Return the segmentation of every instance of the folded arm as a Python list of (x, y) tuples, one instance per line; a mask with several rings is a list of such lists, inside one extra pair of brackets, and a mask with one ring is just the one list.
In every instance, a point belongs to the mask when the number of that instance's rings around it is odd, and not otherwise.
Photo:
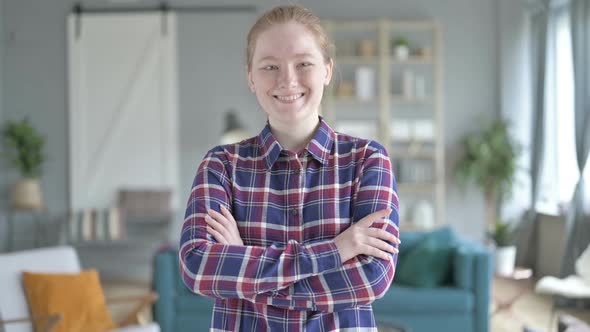
[(286, 244), (274, 244), (269, 247), (230, 245), (217, 243), (207, 231), (205, 218), (208, 209), (218, 210), (221, 205), (230, 206), (230, 183), (223, 160), (222, 152), (211, 152), (205, 157), (198, 170), (187, 206), (185, 221), (182, 228), (179, 256), (180, 264), (180, 272), (185, 285), (194, 292), (205, 296), (221, 298), (239, 298), (251, 300), (258, 294), (276, 291), (287, 287), (300, 280), (335, 268), (341, 264), (339, 253), (333, 241), (327, 241), (304, 245), (292, 240)]
[[(277, 292), (259, 294), (254, 301), (285, 308), (300, 310), (313, 310), (331, 312), (370, 303), (382, 297), (389, 288), (394, 276), (397, 259), (397, 254), (390, 254), (390, 258), (386, 260), (370, 256), (360, 255), (346, 262), (338, 268), (318, 275), (311, 276)], [(373, 147), (368, 147), (369, 152), (363, 168), (353, 208), (354, 212), (353, 222), (357, 222), (369, 214), (376, 211), (389, 208), (392, 212), (389, 217), (375, 223), (370, 227), (383, 229), (399, 239), (398, 199), (396, 191), (396, 185), (391, 166), (390, 160), (385, 150), (377, 144)], [(397, 248), (397, 243), (389, 243)]]

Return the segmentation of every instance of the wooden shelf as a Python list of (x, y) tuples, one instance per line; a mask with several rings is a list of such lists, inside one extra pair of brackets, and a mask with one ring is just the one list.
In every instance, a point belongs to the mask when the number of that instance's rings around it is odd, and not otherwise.
[(336, 55), (334, 60), (336, 65), (376, 65), (380, 62), (379, 61), (378, 57), (374, 56), (370, 57), (364, 56), (340, 56)]
[(398, 191), (402, 193), (410, 193), (425, 194), (432, 193), (437, 184), (433, 183), (398, 183)]
[(412, 56), (411, 56), (407, 59), (403, 60), (399, 60), (396, 58), (392, 56), (390, 59), (391, 63), (400, 65), (407, 64), (427, 64), (431, 65), (435, 63), (434, 62), (433, 57)]
[(401, 104), (429, 104), (433, 103), (433, 99), (431, 96), (423, 97), (406, 97), (402, 95), (391, 95), (390, 98), (391, 98), (391, 102)]
[(396, 150), (392, 152), (392, 156), (394, 159), (397, 158), (403, 158), (408, 159), (406, 158), (425, 159), (435, 159), (436, 157), (435, 153), (433, 150), (432, 152), (426, 151), (418, 151), (416, 152), (408, 150), (396, 149), (398, 150)]
[[(349, 128), (363, 128), (369, 120), (376, 127), (376, 138), (388, 151), (394, 165), (400, 173), (406, 167), (415, 167), (426, 176), (432, 177), (431, 183), (402, 182), (398, 182), (398, 189), (406, 205), (411, 206), (417, 200), (427, 198), (432, 201), (435, 211), (435, 228), (445, 223), (445, 156), (443, 98), (442, 41), (440, 24), (434, 20), (423, 20), (401, 21), (389, 19), (345, 21), (337, 20), (325, 22), (329, 34), (337, 41), (347, 46), (335, 58), (336, 65), (342, 65), (341, 69), (347, 80), (355, 80), (355, 66), (368, 66), (375, 71), (375, 98), (359, 99), (354, 96), (338, 96), (336, 88), (327, 90), (324, 110), (327, 119), (335, 124), (339, 121), (348, 121)], [(415, 122), (407, 125), (412, 125), (421, 120), (430, 120), (432, 124), (432, 141), (423, 141), (393, 139), (392, 132), (396, 121)], [(401, 95), (399, 91), (404, 91), (404, 71), (411, 72), (424, 79), (424, 85), (419, 90), (414, 80), (411, 90), (428, 92), (426, 96), (420, 98)], [(391, 43), (398, 37), (407, 38), (410, 50), (422, 50), (412, 53), (406, 60), (398, 60)], [(376, 55), (367, 57), (356, 56), (352, 46), (365, 39), (374, 41)], [(411, 226), (411, 220), (401, 222), (403, 230)], [(413, 169), (407, 169), (406, 179), (410, 180)], [(408, 128), (410, 135), (414, 133), (413, 128)], [(406, 85), (412, 81), (406, 76)]]
[(379, 98), (375, 97), (366, 99), (362, 99), (355, 96), (337, 96), (337, 95), (333, 97), (333, 101), (335, 102), (342, 103), (355, 103), (366, 104), (377, 103)]
[(393, 21), (389, 23), (389, 29), (396, 31), (403, 30), (410, 30), (414, 31), (419, 30), (427, 30), (425, 31), (437, 29), (437, 23), (433, 21)]

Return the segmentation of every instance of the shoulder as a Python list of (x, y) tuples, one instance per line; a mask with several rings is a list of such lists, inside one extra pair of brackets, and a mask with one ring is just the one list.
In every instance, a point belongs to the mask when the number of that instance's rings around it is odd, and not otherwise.
[(350, 153), (356, 155), (360, 157), (368, 158), (370, 156), (376, 156), (381, 155), (385, 157), (389, 157), (387, 151), (382, 144), (375, 140), (368, 139), (356, 137), (341, 133), (336, 132), (336, 149), (340, 155)]
[(258, 142), (257, 136), (255, 136), (235, 143), (219, 145), (212, 148), (204, 155), (202, 163), (221, 163), (227, 166), (241, 160), (252, 158), (258, 155), (260, 146)]

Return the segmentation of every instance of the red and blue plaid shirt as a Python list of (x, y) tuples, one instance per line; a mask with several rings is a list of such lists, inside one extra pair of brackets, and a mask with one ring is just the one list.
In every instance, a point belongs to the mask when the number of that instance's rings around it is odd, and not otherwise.
[[(393, 280), (397, 254), (387, 260), (361, 255), (342, 263), (333, 239), (353, 223), (373, 212), (387, 208), (394, 210), (389, 217), (372, 224), (399, 237), (396, 185), (389, 158), (385, 149), (377, 142), (336, 134), (320, 116), (320, 126), (305, 150), (297, 154), (283, 149), (272, 134), (268, 124), (259, 135), (236, 144), (216, 147), (208, 152), (199, 166), (189, 198), (181, 237), (179, 254), (181, 275), (186, 286), (195, 293), (215, 298), (211, 327), (213, 331), (310, 331), (377, 330), (371, 303), (385, 294)], [(219, 205), (227, 207), (237, 222), (244, 246), (218, 244), (206, 230), (207, 207), (220, 212)]]

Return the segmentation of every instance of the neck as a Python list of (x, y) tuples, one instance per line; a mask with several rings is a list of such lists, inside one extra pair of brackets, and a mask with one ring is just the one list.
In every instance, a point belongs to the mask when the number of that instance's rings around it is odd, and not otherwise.
[(284, 149), (294, 152), (297, 152), (305, 148), (314, 135), (320, 123), (318, 116), (315, 114), (295, 124), (291, 123), (274, 122), (272, 119), (269, 119), (271, 130), (274, 136)]

